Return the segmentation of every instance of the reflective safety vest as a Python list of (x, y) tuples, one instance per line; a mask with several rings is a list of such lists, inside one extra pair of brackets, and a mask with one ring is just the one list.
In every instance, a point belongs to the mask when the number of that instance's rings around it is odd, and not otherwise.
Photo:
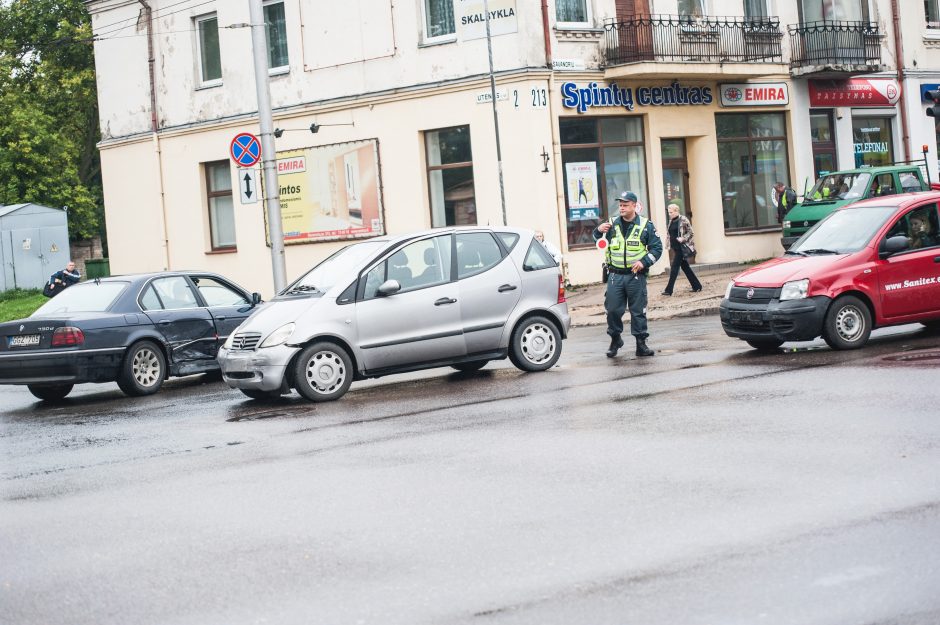
[(640, 216), (640, 221), (633, 228), (629, 235), (624, 239), (622, 228), (614, 227), (614, 235), (606, 249), (606, 261), (608, 265), (620, 269), (626, 269), (631, 266), (637, 261), (643, 259), (648, 253), (647, 246), (641, 242), (641, 235), (645, 230), (648, 222), (647, 218)]
[(788, 208), (786, 188), (782, 193), (782, 198), (781, 203), (784, 208)]

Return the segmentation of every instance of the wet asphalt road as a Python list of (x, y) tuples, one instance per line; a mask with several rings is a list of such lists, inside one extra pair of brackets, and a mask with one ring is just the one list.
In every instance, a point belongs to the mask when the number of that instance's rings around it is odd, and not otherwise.
[(356, 384), (340, 402), (312, 406), (294, 395), (272, 404), (250, 401), (220, 383), (197, 378), (172, 381), (156, 397), (128, 400), (112, 385), (82, 386), (62, 405), (39, 404), (23, 389), (1, 386), (0, 623), (31, 624), (451, 623), (510, 624), (935, 624), (940, 618), (940, 338), (914, 325), (878, 332), (865, 350), (836, 354), (819, 342), (765, 356), (723, 336), (714, 317), (653, 323), (653, 359), (603, 358), (606, 341), (601, 327), (574, 330), (558, 367), (543, 374), (522, 374), (501, 361), (471, 375), (438, 370)]

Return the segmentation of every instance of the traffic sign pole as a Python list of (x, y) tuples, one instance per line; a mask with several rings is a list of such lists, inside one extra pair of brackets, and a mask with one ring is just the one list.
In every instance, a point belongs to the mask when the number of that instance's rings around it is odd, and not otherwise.
[(276, 167), (276, 156), (273, 132), (273, 123), (268, 74), (267, 43), (262, 0), (249, 0), (251, 30), (260, 131), (262, 162), (268, 217), (269, 236), (271, 244), (272, 267), (275, 292), (280, 292), (286, 285), (286, 269), (283, 232)]

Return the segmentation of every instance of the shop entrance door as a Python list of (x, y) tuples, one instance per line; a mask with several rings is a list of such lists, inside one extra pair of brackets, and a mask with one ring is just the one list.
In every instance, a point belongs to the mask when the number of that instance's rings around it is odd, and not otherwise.
[(680, 213), (690, 219), (692, 218), (692, 210), (689, 204), (688, 181), (689, 176), (684, 139), (661, 139), (661, 149), (663, 172), (663, 185), (665, 202), (664, 211), (669, 204), (673, 202), (679, 205)]
[(810, 115), (811, 129), (811, 140), (813, 152), (815, 178), (818, 179), (825, 173), (837, 170), (836, 157), (836, 146), (833, 132), (832, 111), (811, 111)]

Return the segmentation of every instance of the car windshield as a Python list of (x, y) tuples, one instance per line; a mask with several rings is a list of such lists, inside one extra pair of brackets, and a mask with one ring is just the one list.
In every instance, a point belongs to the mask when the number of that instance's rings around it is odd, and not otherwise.
[(376, 254), (388, 244), (384, 241), (368, 241), (350, 245), (336, 252), (317, 265), (307, 273), (279, 293), (279, 295), (293, 295), (307, 293), (323, 293), (339, 283), (350, 279), (354, 274), (352, 273), (362, 261)]
[(86, 282), (68, 287), (58, 295), (49, 300), (33, 313), (30, 317), (47, 317), (65, 313), (88, 312), (104, 312), (110, 307), (127, 286), (127, 282)]
[(871, 177), (871, 173), (835, 173), (821, 177), (816, 183), (810, 192), (805, 195), (804, 204), (816, 201), (825, 201), (853, 199), (862, 198), (866, 193)]
[(866, 246), (881, 227), (896, 212), (896, 207), (884, 206), (873, 206), (835, 211), (822, 220), (788, 249), (787, 254), (804, 255), (812, 255), (834, 253), (839, 254), (856, 252)]

